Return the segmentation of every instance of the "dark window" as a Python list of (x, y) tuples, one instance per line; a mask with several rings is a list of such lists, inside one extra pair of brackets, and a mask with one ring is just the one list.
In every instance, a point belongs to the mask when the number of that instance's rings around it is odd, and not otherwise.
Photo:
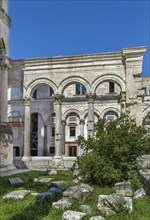
[(20, 150), (19, 146), (14, 146), (13, 149), (13, 156), (15, 157), (20, 155)]
[(115, 85), (114, 87), (114, 82), (109, 82), (109, 93), (114, 93), (115, 91), (115, 87), (114, 89)]
[(147, 88), (146, 87), (142, 87), (142, 88), (144, 91), (144, 96), (147, 96)]
[(52, 113), (51, 117), (51, 121), (53, 125), (55, 122), (55, 113)]
[(50, 147), (50, 154), (53, 155), (55, 154), (55, 147)]
[(37, 99), (37, 88), (33, 93), (32, 97), (33, 99)]
[(76, 131), (75, 127), (70, 127), (70, 137), (75, 137), (76, 135)]
[(68, 148), (69, 152), (69, 156), (77, 156), (77, 146), (69, 146)]
[(50, 95), (51, 97), (54, 93), (53, 89), (50, 87)]
[(37, 156), (38, 150), (37, 152), (38, 148), (38, 113), (33, 113), (31, 116), (31, 156)]
[(76, 95), (82, 95), (86, 93), (86, 89), (85, 86), (79, 83), (76, 83)]
[(55, 127), (52, 127), (52, 137), (55, 137)]

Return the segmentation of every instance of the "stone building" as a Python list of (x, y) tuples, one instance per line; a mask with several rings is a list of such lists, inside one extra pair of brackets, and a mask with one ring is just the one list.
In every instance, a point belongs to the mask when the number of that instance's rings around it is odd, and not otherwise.
[[(96, 54), (92, 54), (73, 56), (64, 56), (45, 58), (38, 58), (19, 60), (10, 60), (11, 67), (8, 73), (8, 107), (7, 116), (0, 117), (9, 121), (13, 131), (13, 142), (14, 162), (17, 167), (27, 166), (32, 169), (55, 167), (71, 167), (74, 160), (83, 153), (81, 146), (77, 145), (76, 140), (79, 135), (86, 137), (94, 135), (94, 124), (99, 117), (104, 118), (108, 121), (119, 117), (121, 113), (128, 113), (131, 117), (135, 119), (138, 125), (144, 124), (146, 126), (150, 126), (150, 77), (142, 77), (142, 65), (144, 56), (146, 52), (147, 47), (130, 48), (122, 49), (122, 51)], [(5, 43), (5, 37), (1, 34), (1, 49)], [(1, 115), (6, 113), (1, 106)], [(1, 97), (1, 104), (5, 100)]]
[(4, 1), (0, 0), (0, 172), (3, 171), (10, 169), (14, 169), (13, 160), (13, 151), (12, 132), (8, 124), (7, 101), (8, 103), (7, 98), (8, 78), (8, 72), (10, 68), (9, 49), (9, 35), (10, 31), (11, 21), (8, 15), (8, 1), (6, 0)]

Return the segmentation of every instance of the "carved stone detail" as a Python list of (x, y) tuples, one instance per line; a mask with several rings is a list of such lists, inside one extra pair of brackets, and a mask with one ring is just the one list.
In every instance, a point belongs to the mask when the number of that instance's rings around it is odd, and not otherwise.
[(96, 98), (96, 94), (91, 92), (87, 92), (89, 93), (86, 93), (86, 98), (89, 100), (94, 100)]
[(23, 100), (25, 105), (30, 105), (30, 104), (32, 100), (30, 97), (25, 97)]
[(62, 100), (64, 97), (64, 95), (62, 94), (57, 93), (53, 95), (54, 99), (55, 102), (60, 104)]
[(1, 58), (0, 65), (2, 70), (7, 70), (11, 68), (10, 61), (8, 57), (6, 56), (2, 57)]

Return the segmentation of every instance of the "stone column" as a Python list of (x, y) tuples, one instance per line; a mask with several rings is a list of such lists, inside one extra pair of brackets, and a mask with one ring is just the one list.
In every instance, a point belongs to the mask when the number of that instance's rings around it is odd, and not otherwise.
[(1, 88), (1, 96), (0, 100), (2, 104), (1, 105), (1, 122), (8, 122), (7, 108), (8, 104), (7, 94), (8, 82), (8, 69), (10, 69), (9, 59), (7, 57), (3, 57), (1, 61), (1, 86), (0, 84)]
[(88, 99), (88, 136), (89, 136), (93, 137), (94, 135), (94, 102), (95, 94), (90, 92), (86, 94), (86, 96)]
[(47, 128), (48, 126), (46, 122), (44, 125), (44, 150), (43, 155), (46, 156), (47, 156), (48, 152), (47, 145)]
[(30, 108), (31, 98), (28, 98), (28, 97), (24, 99), (24, 154), (23, 158), (26, 159), (30, 157), (30, 146), (31, 142), (30, 144), (31, 134), (31, 117)]
[(85, 122), (84, 119), (80, 119), (80, 135), (84, 137), (84, 126)]
[[(84, 126), (85, 122), (84, 119), (80, 119), (80, 136), (84, 137)], [(80, 146), (80, 152), (79, 150), (80, 153), (80, 157), (84, 152), (84, 151), (82, 147), (83, 146)]]
[(64, 120), (62, 120), (62, 154), (65, 154), (65, 131), (66, 121)]
[(126, 113), (126, 93), (122, 91), (121, 94), (121, 113), (124, 114)]
[(61, 143), (62, 135), (61, 119), (61, 101), (63, 97), (64, 96), (60, 94), (56, 94), (54, 95), (55, 107), (55, 115), (56, 113), (55, 120), (55, 157), (59, 157), (57, 158), (61, 157), (62, 153), (62, 145), (61, 147), (62, 141)]

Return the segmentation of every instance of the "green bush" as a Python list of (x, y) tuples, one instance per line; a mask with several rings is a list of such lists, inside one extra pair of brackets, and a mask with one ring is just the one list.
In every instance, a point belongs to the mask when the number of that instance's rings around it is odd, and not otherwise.
[[(138, 176), (137, 172), (138, 168), (136, 162), (137, 157), (143, 154), (149, 153), (150, 147), (149, 138), (145, 129), (141, 126), (137, 126), (134, 120), (132, 120), (127, 116), (123, 115), (122, 117), (114, 121), (106, 123), (106, 121), (100, 118), (98, 122), (95, 126), (95, 137), (93, 138), (89, 137), (87, 141), (81, 136), (78, 137), (77, 143), (84, 148), (84, 155), (78, 159), (78, 163), (81, 176), (88, 182), (99, 184), (102, 186), (111, 185), (118, 181), (131, 180), (132, 174), (134, 173), (133, 177), (135, 180)], [(137, 186), (139, 179), (138, 179), (134, 186)]]

